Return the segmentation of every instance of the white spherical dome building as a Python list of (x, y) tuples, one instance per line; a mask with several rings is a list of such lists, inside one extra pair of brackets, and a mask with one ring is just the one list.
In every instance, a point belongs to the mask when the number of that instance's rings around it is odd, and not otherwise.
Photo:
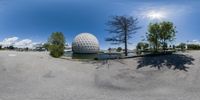
[(99, 51), (99, 43), (96, 37), (93, 35), (89, 33), (81, 33), (75, 37), (72, 44), (72, 49), (73, 53), (98, 53)]

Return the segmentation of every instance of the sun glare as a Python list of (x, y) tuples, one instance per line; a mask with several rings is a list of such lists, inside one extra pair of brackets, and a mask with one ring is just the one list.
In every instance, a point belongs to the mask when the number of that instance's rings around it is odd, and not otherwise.
[(151, 19), (151, 20), (155, 20), (156, 19), (160, 20), (164, 18), (165, 18), (165, 14), (163, 12), (159, 12), (151, 11), (152, 12), (147, 13), (147, 17)]

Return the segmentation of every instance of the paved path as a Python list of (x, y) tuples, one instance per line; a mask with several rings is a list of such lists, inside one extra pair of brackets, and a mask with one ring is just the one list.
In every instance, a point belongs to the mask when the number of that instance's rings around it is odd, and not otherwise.
[[(0, 51), (0, 100), (199, 100), (200, 98), (200, 67), (200, 52), (192, 52), (188, 55), (195, 59), (192, 63), (184, 66), (189, 67), (188, 72), (163, 68), (159, 70), (155, 68), (146, 67), (137, 69), (138, 63), (139, 58), (130, 59), (122, 60), (109, 61), (109, 70), (107, 64), (100, 63), (86, 62), (73, 61), (61, 59), (55, 59), (50, 57), (47, 53), (41, 52), (22, 52), (4, 51)], [(97, 66), (101, 66), (97, 69), (96, 68)]]

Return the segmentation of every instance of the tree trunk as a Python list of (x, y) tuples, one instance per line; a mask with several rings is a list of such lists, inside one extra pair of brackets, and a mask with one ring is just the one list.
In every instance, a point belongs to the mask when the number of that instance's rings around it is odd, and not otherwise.
[(156, 51), (154, 52), (158, 52), (158, 35), (156, 33)]
[(125, 41), (124, 44), (125, 42), (125, 56), (129, 56), (128, 55), (127, 42), (127, 34), (128, 36), (127, 31), (127, 27), (125, 23), (125, 39), (124, 37)]
[(128, 56), (127, 43), (127, 37), (125, 35), (125, 56)]
[(166, 43), (165, 45), (165, 40), (164, 38), (163, 49), (165, 54), (166, 52), (166, 47), (165, 49)]

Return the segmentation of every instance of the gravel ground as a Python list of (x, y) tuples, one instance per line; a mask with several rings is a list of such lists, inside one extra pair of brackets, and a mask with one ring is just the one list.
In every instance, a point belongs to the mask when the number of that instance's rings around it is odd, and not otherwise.
[(4, 51), (0, 51), (0, 100), (199, 100), (200, 98), (200, 55), (200, 51), (192, 51), (180, 54), (173, 56), (163, 56), (153, 57), (139, 58), (135, 58), (120, 60), (114, 60), (106, 62), (78, 61), (69, 60), (63, 59), (56, 59), (51, 57), (45, 52), (24, 52)]

